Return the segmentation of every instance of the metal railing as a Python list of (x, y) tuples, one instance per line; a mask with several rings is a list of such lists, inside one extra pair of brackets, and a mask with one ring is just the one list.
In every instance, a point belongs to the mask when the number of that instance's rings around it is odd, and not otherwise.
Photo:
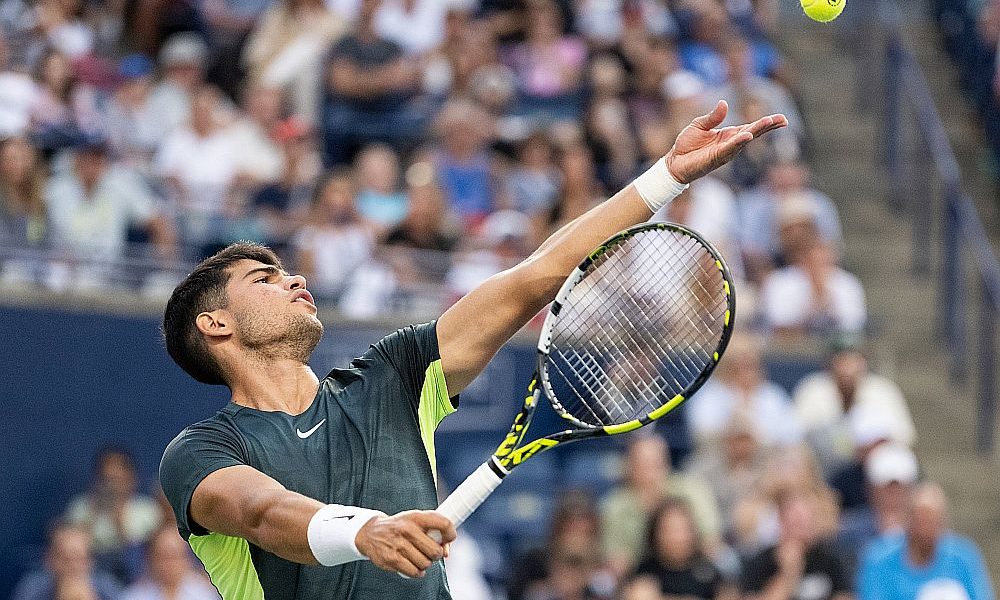
[[(996, 319), (1000, 316), (1000, 265), (974, 203), (963, 189), (960, 168), (923, 71), (903, 37), (899, 8), (890, 1), (880, 13), (885, 33), (885, 104), (884, 123), (885, 163), (889, 177), (889, 204), (895, 211), (910, 211), (913, 231), (913, 272), (921, 277), (931, 274), (934, 213), (941, 210), (941, 230), (938, 314), (938, 325), (950, 357), (950, 375), (955, 383), (963, 383), (969, 375), (968, 355), (972, 352), (968, 332), (970, 323), (978, 334), (975, 395), (977, 399), (976, 448), (981, 455), (992, 455), (995, 445), (997, 395), (995, 371), (997, 367)], [(906, 167), (907, 153), (915, 150), (929, 160), (934, 172), (911, 173)], [(915, 123), (918, 146), (908, 145), (906, 123)], [(936, 204), (930, 180), (935, 174), (940, 184), (940, 202)], [(979, 297), (970, 301), (970, 294), (975, 294)]]

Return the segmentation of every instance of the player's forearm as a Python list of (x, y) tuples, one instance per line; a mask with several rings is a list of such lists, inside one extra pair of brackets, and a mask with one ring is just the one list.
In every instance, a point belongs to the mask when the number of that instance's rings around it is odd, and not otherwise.
[(296, 563), (314, 565), (318, 563), (310, 547), (307, 533), (310, 520), (324, 505), (318, 501), (288, 490), (269, 491), (253, 500), (252, 505), (245, 508), (241, 530), (237, 534), (263, 549)]
[(598, 245), (617, 232), (647, 220), (652, 216), (652, 212), (637, 192), (634, 186), (630, 184), (611, 198), (561, 228), (553, 234), (530, 256), (520, 266), (532, 281), (532, 285), (525, 287), (536, 292), (533, 297), (532, 314), (550, 302), (574, 267)]

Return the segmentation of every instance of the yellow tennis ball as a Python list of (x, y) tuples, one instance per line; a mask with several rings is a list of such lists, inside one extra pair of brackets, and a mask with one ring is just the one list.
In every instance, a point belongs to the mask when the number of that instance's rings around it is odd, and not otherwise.
[(843, 10), (847, 0), (800, 0), (800, 3), (806, 15), (818, 22), (828, 22), (837, 18)]

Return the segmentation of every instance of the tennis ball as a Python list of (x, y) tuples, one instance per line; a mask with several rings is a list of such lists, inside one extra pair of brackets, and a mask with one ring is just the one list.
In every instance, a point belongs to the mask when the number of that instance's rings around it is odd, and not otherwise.
[(806, 15), (812, 19), (819, 22), (828, 22), (837, 18), (843, 10), (847, 0), (800, 0), (800, 3)]

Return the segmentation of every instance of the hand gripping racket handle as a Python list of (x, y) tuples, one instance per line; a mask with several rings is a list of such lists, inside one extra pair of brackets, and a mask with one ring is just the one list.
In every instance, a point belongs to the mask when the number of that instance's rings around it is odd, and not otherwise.
[[(457, 528), (480, 506), (499, 485), (502, 480), (487, 461), (465, 479), (459, 487), (454, 490), (436, 510), (447, 517)], [(440, 531), (429, 531), (430, 537), (440, 542)]]

